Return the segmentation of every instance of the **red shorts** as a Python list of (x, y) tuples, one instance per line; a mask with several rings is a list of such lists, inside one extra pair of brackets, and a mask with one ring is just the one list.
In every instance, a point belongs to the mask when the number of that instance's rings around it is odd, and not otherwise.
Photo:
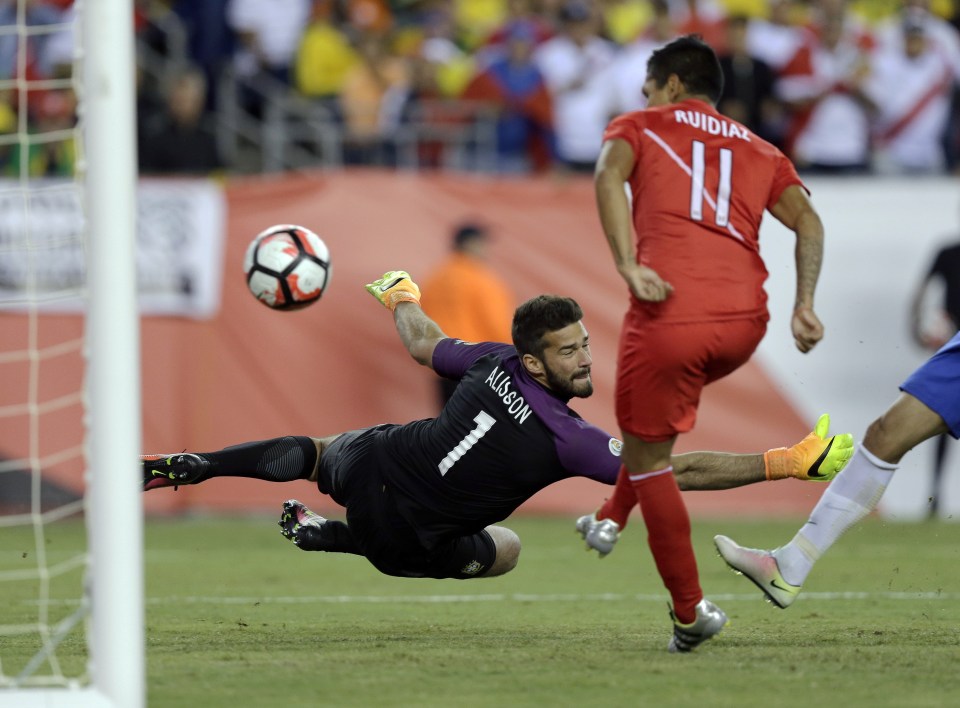
[(622, 431), (648, 442), (662, 442), (693, 429), (701, 392), (704, 386), (733, 372), (749, 359), (766, 332), (767, 317), (699, 323), (663, 323), (631, 308), (625, 316), (619, 346), (616, 388), (616, 415)]

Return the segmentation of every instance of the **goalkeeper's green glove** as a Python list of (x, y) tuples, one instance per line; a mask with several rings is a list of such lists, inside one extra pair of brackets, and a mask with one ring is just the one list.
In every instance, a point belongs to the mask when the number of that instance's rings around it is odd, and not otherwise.
[(818, 420), (814, 430), (798, 443), (788, 448), (776, 448), (763, 453), (767, 480), (783, 479), (789, 477), (814, 481), (830, 481), (840, 473), (854, 453), (854, 443), (852, 434), (839, 434), (828, 437), (830, 418), (828, 414), (822, 414)]
[(420, 292), (419, 288), (406, 271), (397, 270), (387, 272), (380, 278), (364, 286), (366, 290), (380, 301), (384, 306), (393, 311), (400, 302), (411, 302), (419, 304)]

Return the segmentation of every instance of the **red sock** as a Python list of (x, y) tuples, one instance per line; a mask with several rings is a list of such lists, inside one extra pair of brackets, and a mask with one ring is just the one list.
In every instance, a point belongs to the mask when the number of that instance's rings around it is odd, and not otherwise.
[(690, 523), (687, 511), (671, 467), (639, 475), (632, 475), (632, 483), (648, 531), (648, 542), (660, 575), (672, 598), (674, 615), (679, 623), (688, 624), (696, 619), (696, 606), (703, 596), (699, 583), (698, 572), (690, 536)]
[(604, 503), (596, 515), (598, 519), (611, 519), (617, 523), (621, 530), (625, 528), (629, 515), (637, 503), (637, 497), (625, 466), (621, 465), (613, 495)]

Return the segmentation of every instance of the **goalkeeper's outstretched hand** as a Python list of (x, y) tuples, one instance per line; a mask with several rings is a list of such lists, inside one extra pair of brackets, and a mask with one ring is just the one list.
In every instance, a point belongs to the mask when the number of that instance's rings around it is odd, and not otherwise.
[(406, 271), (396, 270), (386, 272), (382, 277), (364, 286), (366, 290), (392, 312), (400, 302), (413, 302), (419, 305), (420, 293), (419, 288)]
[(789, 477), (812, 481), (829, 481), (842, 471), (854, 453), (854, 443), (852, 435), (846, 434), (829, 435), (830, 416), (824, 413), (818, 420), (813, 431), (801, 441), (789, 448), (777, 448), (764, 453), (767, 480), (771, 480)]

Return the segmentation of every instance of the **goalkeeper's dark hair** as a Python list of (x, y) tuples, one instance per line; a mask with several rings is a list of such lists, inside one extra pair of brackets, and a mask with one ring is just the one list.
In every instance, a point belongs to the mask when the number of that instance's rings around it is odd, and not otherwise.
[(648, 76), (654, 79), (658, 87), (664, 87), (672, 73), (685, 85), (688, 94), (706, 96), (714, 105), (718, 102), (723, 90), (724, 81), (722, 69), (715, 51), (698, 35), (692, 34), (679, 37), (654, 52), (648, 62), (647, 69)]
[(512, 339), (515, 347), (520, 355), (531, 354), (541, 360), (545, 349), (544, 337), (547, 333), (560, 330), (583, 319), (583, 312), (578, 303), (571, 298), (552, 295), (540, 295), (521, 304), (515, 311), (512, 324)]

